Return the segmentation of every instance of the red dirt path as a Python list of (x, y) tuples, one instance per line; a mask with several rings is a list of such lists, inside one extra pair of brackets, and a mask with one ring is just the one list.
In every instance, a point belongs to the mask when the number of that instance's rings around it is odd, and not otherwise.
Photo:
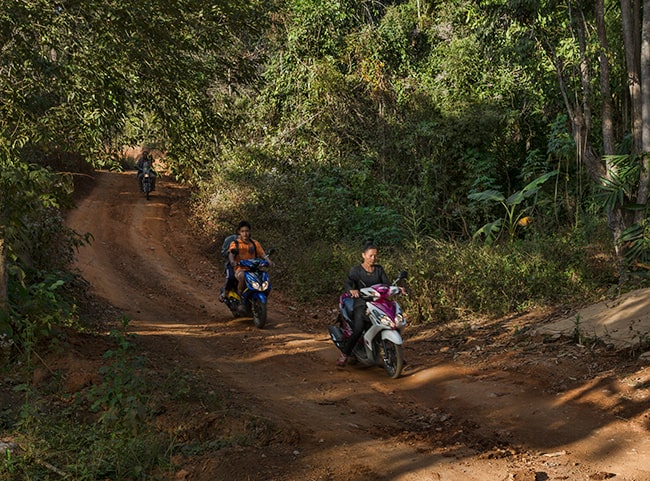
[[(137, 191), (133, 173), (97, 172), (93, 189), (69, 215), (68, 224), (80, 232), (91, 232), (95, 241), (80, 251), (76, 265), (95, 293), (132, 318), (129, 329), (138, 335), (137, 345), (150, 360), (148, 369), (160, 370), (161, 376), (178, 368), (198, 372), (208, 381), (205, 388), (227, 393), (249, 420), (267, 441), (264, 445), (220, 449), (207, 454), (177, 456), (175, 479), (203, 481), (234, 480), (430, 481), (581, 480), (649, 481), (650, 477), (650, 368), (641, 362), (600, 347), (583, 347), (562, 336), (552, 341), (526, 334), (548, 319), (532, 315), (473, 326), (457, 326), (438, 331), (407, 326), (405, 333), (408, 365), (402, 378), (391, 381), (380, 368), (333, 368), (337, 353), (327, 334), (327, 324), (335, 317), (331, 307), (306, 308), (290, 304), (279, 291), (271, 295), (268, 327), (259, 331), (246, 319), (234, 320), (216, 295), (222, 282), (221, 263), (207, 253), (206, 245), (191, 234), (184, 188), (162, 179), (149, 202)], [(217, 414), (195, 405), (169, 404), (160, 416), (160, 423), (201, 439), (217, 427)]]

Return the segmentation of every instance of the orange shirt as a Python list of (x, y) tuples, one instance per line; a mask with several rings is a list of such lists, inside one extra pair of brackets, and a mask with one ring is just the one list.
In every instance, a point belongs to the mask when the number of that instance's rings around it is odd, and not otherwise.
[[(240, 239), (232, 241), (228, 249), (229, 252), (234, 249), (238, 249), (238, 253), (235, 257), (235, 261), (245, 260), (255, 258), (262, 258), (266, 256), (265, 252), (259, 242), (251, 238), (248, 244)], [(239, 266), (235, 266), (235, 270), (243, 269)]]

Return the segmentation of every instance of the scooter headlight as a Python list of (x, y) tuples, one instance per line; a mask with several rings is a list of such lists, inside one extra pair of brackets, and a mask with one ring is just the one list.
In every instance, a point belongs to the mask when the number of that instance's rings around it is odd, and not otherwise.
[(385, 326), (392, 328), (396, 325), (394, 323), (393, 321), (389, 316), (385, 315), (384, 315), (380, 317), (380, 323)]
[(406, 325), (406, 321), (402, 314), (401, 313), (397, 313), (395, 317), (395, 325), (399, 328), (403, 327)]
[(269, 285), (268, 281), (265, 281), (261, 283), (257, 281), (253, 281), (252, 283), (251, 281), (251, 287), (255, 290), (263, 292), (267, 290)]

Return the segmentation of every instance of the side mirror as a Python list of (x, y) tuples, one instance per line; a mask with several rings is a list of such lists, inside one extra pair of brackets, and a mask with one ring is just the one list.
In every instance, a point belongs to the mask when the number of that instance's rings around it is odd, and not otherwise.
[(406, 271), (401, 271), (399, 274), (399, 278), (401, 279), (405, 279), (408, 278), (408, 272)]
[(267, 253), (267, 255), (270, 255), (268, 256), (272, 255), (275, 251), (275, 249), (274, 248), (270, 248)]

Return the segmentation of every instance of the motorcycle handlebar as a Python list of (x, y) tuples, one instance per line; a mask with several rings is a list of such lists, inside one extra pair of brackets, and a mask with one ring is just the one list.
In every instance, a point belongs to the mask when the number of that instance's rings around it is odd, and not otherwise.
[[(365, 295), (360, 293), (359, 295), (359, 299), (361, 299), (365, 301), (373, 301), (375, 300), (375, 296), (369, 295)], [(393, 295), (407, 295), (407, 294), (406, 290), (405, 292), (398, 292)]]

